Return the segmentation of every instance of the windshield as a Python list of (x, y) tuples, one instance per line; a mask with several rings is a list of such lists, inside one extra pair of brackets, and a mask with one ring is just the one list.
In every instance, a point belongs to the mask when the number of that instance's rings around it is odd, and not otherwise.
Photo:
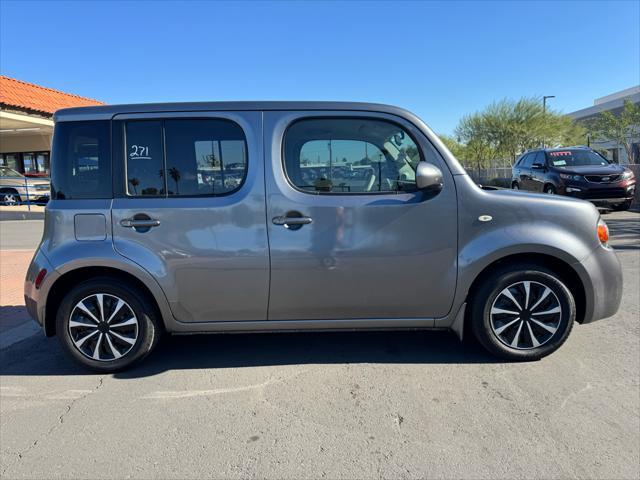
[(565, 150), (548, 152), (549, 163), (555, 167), (588, 166), (603, 166), (611, 164), (608, 160), (592, 150), (581, 150)]
[(20, 178), (24, 177), (20, 173), (10, 168), (6, 167), (0, 167), (0, 176), (5, 177), (9, 177)]

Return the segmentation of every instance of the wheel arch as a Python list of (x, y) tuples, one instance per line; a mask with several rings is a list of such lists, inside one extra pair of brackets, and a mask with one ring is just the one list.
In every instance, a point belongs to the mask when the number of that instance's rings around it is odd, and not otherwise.
[(63, 298), (72, 287), (85, 280), (98, 277), (103, 277), (115, 279), (127, 284), (131, 285), (139, 290), (148, 300), (154, 307), (159, 318), (166, 329), (163, 313), (157, 298), (147, 284), (133, 274), (119, 268), (106, 266), (85, 266), (69, 270), (58, 277), (49, 290), (45, 307), (44, 328), (45, 336), (50, 337), (56, 335), (56, 319), (57, 311)]
[(19, 192), (16, 188), (10, 187), (3, 187), (1, 188), (0, 189), (0, 195), (7, 193), (9, 193), (13, 194), (17, 197), (17, 201), (21, 201), (22, 198)]
[[(570, 291), (574, 297), (576, 305), (576, 322), (583, 323), (587, 311), (585, 286), (579, 274), (571, 265), (561, 258), (549, 254), (539, 253), (517, 253), (501, 257), (485, 266), (474, 279), (467, 292), (466, 301), (468, 305), (473, 301), (473, 296), (482, 282), (489, 277), (492, 273), (508, 264), (517, 263), (524, 263), (544, 267), (557, 274)], [(471, 308), (467, 308), (465, 318), (465, 330), (470, 316)]]

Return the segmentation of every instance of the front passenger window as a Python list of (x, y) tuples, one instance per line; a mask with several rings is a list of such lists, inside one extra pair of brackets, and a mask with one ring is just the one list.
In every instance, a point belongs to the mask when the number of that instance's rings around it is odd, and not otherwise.
[(319, 194), (338, 194), (416, 191), (415, 172), (416, 168), (421, 159), (421, 153), (415, 142), (403, 128), (391, 122), (364, 118), (326, 118), (300, 120), (291, 126), (285, 136), (285, 148), (284, 157), (286, 174), (293, 185), (302, 190)]

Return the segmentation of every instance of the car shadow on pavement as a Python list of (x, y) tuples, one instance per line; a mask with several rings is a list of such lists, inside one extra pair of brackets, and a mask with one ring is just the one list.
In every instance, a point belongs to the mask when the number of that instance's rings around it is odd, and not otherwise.
[(29, 317), (25, 305), (0, 305), (0, 332), (4, 331), (26, 322), (32, 322), (31, 318)]
[[(303, 364), (341, 364), (374, 363), (432, 364), (496, 363), (500, 361), (486, 353), (481, 347), (473, 342), (459, 342), (456, 336), (448, 332), (404, 331), (382, 332), (320, 332), (166, 336), (155, 351), (143, 362), (129, 370), (115, 374), (114, 378), (127, 379), (149, 377), (171, 370), (234, 368), (246, 367)], [(66, 356), (56, 340), (38, 336), (0, 352), (0, 376), (84, 375), (92, 373), (75, 363)]]

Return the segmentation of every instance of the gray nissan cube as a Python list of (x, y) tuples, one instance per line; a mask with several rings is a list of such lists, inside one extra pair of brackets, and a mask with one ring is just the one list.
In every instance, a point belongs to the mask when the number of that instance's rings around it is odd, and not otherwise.
[(488, 351), (507, 360), (537, 360), (553, 352), (565, 342), (575, 321), (583, 325), (615, 314), (622, 298), (621, 266), (608, 241), (609, 231), (593, 204), (576, 199), (506, 190), (490, 191), (479, 188), (434, 133), (417, 116), (399, 108), (376, 104), (317, 102), (236, 102), (101, 106), (57, 111), (52, 153), (52, 195), (46, 209), (44, 236), (28, 270), (25, 286), (26, 308), (48, 336), (57, 335), (66, 351), (84, 366), (103, 372), (122, 370), (150, 354), (163, 334), (323, 330), (450, 329), (461, 338), (471, 333)]

